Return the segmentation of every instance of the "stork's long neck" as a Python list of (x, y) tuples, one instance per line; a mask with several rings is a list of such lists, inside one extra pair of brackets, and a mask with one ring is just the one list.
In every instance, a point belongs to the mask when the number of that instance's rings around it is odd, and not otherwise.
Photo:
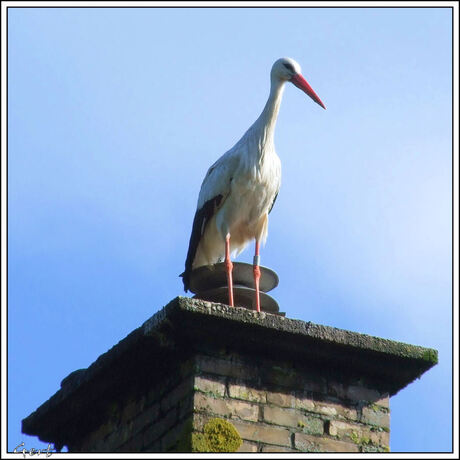
[(275, 127), (284, 90), (284, 81), (282, 81), (277, 78), (271, 77), (271, 85), (269, 97), (261, 114), (255, 123), (256, 130), (256, 134), (259, 138), (259, 144), (263, 147), (267, 144), (274, 144), (274, 135)]

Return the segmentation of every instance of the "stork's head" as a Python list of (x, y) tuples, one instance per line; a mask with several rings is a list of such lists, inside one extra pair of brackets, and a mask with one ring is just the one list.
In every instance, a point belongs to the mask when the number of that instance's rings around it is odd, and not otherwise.
[(280, 81), (289, 81), (302, 90), (324, 109), (327, 109), (320, 99), (302, 75), (300, 65), (293, 59), (285, 57), (279, 59), (273, 64), (271, 72), (271, 77), (279, 80)]

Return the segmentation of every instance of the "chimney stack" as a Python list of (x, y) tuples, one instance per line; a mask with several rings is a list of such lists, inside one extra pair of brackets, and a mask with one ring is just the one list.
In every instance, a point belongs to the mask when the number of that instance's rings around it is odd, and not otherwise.
[(283, 316), (194, 299), (178, 297), (96, 360), (90, 367), (72, 373), (62, 381), (60, 390), (23, 421), (22, 431), (55, 445), (58, 450), (64, 445), (72, 452), (388, 452), (390, 435), (390, 398), (437, 363), (437, 351), (348, 331), (287, 318)]

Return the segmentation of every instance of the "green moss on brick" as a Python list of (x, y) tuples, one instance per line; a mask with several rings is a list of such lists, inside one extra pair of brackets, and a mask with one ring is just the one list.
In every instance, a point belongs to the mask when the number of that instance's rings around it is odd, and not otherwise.
[(235, 428), (229, 421), (219, 418), (213, 418), (204, 425), (204, 437), (209, 448), (208, 452), (236, 452), (242, 443), (242, 440), (238, 432)]
[(349, 436), (352, 442), (360, 446), (373, 446), (373, 443), (369, 437), (363, 436), (361, 438), (357, 432), (353, 431)]
[(382, 406), (380, 406), (374, 403), (372, 403), (367, 406), (374, 412), (377, 413), (385, 413), (385, 414), (389, 413), (389, 409)]
[(427, 349), (423, 354), (423, 358), (424, 360), (433, 364), (437, 364), (438, 362), (438, 354), (436, 350), (431, 349)]
[(359, 436), (357, 432), (353, 431), (349, 436), (352, 441), (356, 444), (359, 444), (359, 440), (360, 440)]
[(236, 452), (240, 447), (242, 440), (238, 432), (235, 428), (229, 421), (219, 418), (213, 418), (206, 423), (203, 428), (204, 433), (193, 432), (193, 426), (191, 421), (186, 424), (182, 433), (174, 450), (177, 452)]
[(193, 433), (191, 436), (191, 447), (190, 451), (193, 452), (210, 452), (208, 443), (207, 442), (205, 435), (201, 433)]
[(371, 438), (366, 437), (362, 437), (360, 441), (360, 444), (363, 445), (371, 445), (373, 444), (371, 440), (369, 439)]

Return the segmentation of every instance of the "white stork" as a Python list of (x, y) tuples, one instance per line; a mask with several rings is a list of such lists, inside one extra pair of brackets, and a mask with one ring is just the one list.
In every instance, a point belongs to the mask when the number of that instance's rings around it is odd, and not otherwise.
[(326, 108), (322, 102), (302, 75), (300, 65), (291, 58), (280, 58), (273, 64), (270, 75), (271, 81), (270, 93), (266, 104), (260, 116), (235, 145), (223, 155), (209, 168), (201, 186), (185, 266), (185, 270), (182, 274), (185, 291), (189, 290), (191, 270), (201, 266), (213, 264), (225, 260), (229, 295), (229, 305), (233, 306), (233, 291), (231, 254), (238, 255), (253, 238), (255, 241), (255, 254), (253, 262), (253, 269), (256, 292), (256, 309), (260, 311), (259, 278), (260, 244), (265, 242), (268, 231), (268, 216), (276, 199), (281, 184), (281, 164), (274, 147), (274, 132), (285, 83), (289, 81), (302, 90), (324, 109)]

